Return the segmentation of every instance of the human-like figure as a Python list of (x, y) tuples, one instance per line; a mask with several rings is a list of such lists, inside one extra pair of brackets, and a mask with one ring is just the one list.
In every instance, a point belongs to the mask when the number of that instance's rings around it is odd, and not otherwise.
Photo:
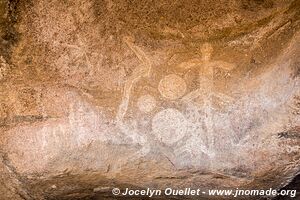
[(235, 65), (233, 64), (221, 61), (212, 61), (211, 57), (213, 50), (212, 46), (208, 43), (204, 43), (201, 49), (202, 57), (201, 59), (194, 59), (187, 62), (181, 63), (179, 66), (180, 68), (189, 69), (197, 67), (199, 72), (199, 82), (200, 88), (197, 89), (189, 93), (182, 98), (182, 102), (188, 103), (201, 96), (203, 101), (202, 108), (205, 114), (204, 121), (206, 127), (206, 131), (208, 139), (208, 145), (209, 149), (214, 148), (216, 136), (214, 132), (214, 117), (213, 98), (217, 98), (224, 102), (229, 102), (234, 99), (229, 96), (219, 92), (215, 92), (214, 83), (214, 79), (215, 69), (219, 68), (226, 71), (230, 71), (235, 68)]
[(129, 37), (125, 37), (123, 40), (127, 45), (135, 54), (141, 62), (142, 64), (135, 68), (132, 74), (127, 80), (124, 87), (123, 93), (122, 100), (117, 113), (116, 120), (118, 124), (122, 127), (124, 117), (127, 111), (131, 94), (132, 90), (132, 89), (138, 81), (142, 78), (146, 78), (150, 77), (151, 73), (151, 67), (152, 69), (151, 63), (147, 56), (146, 55), (138, 46), (134, 45), (133, 40), (133, 39)]
[[(130, 160), (134, 160), (144, 156), (148, 154), (153, 146), (157, 148), (157, 150), (161, 152), (169, 161), (174, 157), (172, 152), (166, 147), (162, 145), (154, 138), (150, 135), (140, 133), (135, 129), (124, 122), (124, 118), (127, 112), (131, 96), (132, 91), (134, 87), (140, 80), (144, 78), (148, 78), (151, 76), (152, 64), (147, 56), (139, 47), (134, 44), (134, 39), (126, 36), (123, 40), (127, 45), (135, 54), (140, 61), (141, 61), (141, 65), (140, 65), (134, 69), (131, 76), (127, 80), (124, 87), (122, 99), (117, 112), (116, 118), (116, 122), (119, 129), (129, 137), (136, 143), (143, 147), (137, 152), (130, 156)], [(126, 163), (120, 163), (120, 167), (121, 166)]]

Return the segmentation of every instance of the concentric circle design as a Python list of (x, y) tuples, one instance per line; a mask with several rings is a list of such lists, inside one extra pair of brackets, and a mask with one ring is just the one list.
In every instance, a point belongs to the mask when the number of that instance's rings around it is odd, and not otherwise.
[(144, 95), (139, 98), (137, 102), (137, 105), (140, 110), (141, 111), (145, 113), (148, 113), (152, 111), (156, 106), (156, 102), (155, 98), (151, 95), (147, 94), (149, 95)]
[(171, 145), (184, 137), (187, 131), (188, 124), (186, 119), (183, 114), (179, 111), (175, 109), (170, 108), (161, 111), (155, 115), (152, 121), (152, 128), (153, 132), (157, 137), (160, 141), (168, 145)]
[(181, 97), (185, 94), (187, 86), (185, 81), (179, 76), (175, 74), (171, 74), (166, 76), (159, 82), (158, 90), (163, 97), (168, 99), (173, 100), (177, 99)]

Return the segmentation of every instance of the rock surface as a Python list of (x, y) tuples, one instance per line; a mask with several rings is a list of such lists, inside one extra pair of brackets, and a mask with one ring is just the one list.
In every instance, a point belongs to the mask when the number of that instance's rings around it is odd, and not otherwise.
[(78, 1), (64, 0), (1, 0), (0, 5), (0, 172), (0, 199), (73, 199), (110, 198), (112, 187), (148, 188), (187, 187), (206, 189), (247, 188), (267, 189), (271, 187), (280, 189), (290, 182), (300, 171), (300, 56), (300, 2), (280, 0), (192, 0), (188, 2), (184, 0), (82, 0)]

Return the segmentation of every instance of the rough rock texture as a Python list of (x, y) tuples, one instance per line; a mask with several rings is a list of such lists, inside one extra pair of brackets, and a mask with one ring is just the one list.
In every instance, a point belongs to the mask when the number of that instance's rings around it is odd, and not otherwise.
[(188, 187), (205, 189), (226, 188), (281, 188), (290, 182), (300, 171), (300, 44), (300, 4), (298, 0), (131, 0), (0, 0), (0, 11), (0, 185), (1, 199), (85, 199), (110, 197), (112, 187), (154, 188), (177, 187)]

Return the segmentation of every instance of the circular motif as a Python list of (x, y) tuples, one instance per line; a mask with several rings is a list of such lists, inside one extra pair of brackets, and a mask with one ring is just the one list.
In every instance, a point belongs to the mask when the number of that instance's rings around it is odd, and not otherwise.
[(141, 111), (146, 113), (150, 112), (154, 109), (156, 105), (156, 101), (154, 97), (150, 95), (144, 95), (140, 97), (137, 102), (137, 105), (140, 110)]
[(188, 125), (186, 119), (182, 113), (175, 109), (166, 109), (161, 111), (155, 115), (152, 121), (152, 128), (155, 135), (164, 143), (168, 145), (171, 145), (184, 137), (186, 133)]
[(173, 100), (177, 99), (181, 97), (185, 94), (187, 86), (186, 87), (186, 82), (179, 76), (175, 74), (171, 74), (166, 76), (160, 81), (158, 88), (159, 91), (163, 97), (169, 99)]

